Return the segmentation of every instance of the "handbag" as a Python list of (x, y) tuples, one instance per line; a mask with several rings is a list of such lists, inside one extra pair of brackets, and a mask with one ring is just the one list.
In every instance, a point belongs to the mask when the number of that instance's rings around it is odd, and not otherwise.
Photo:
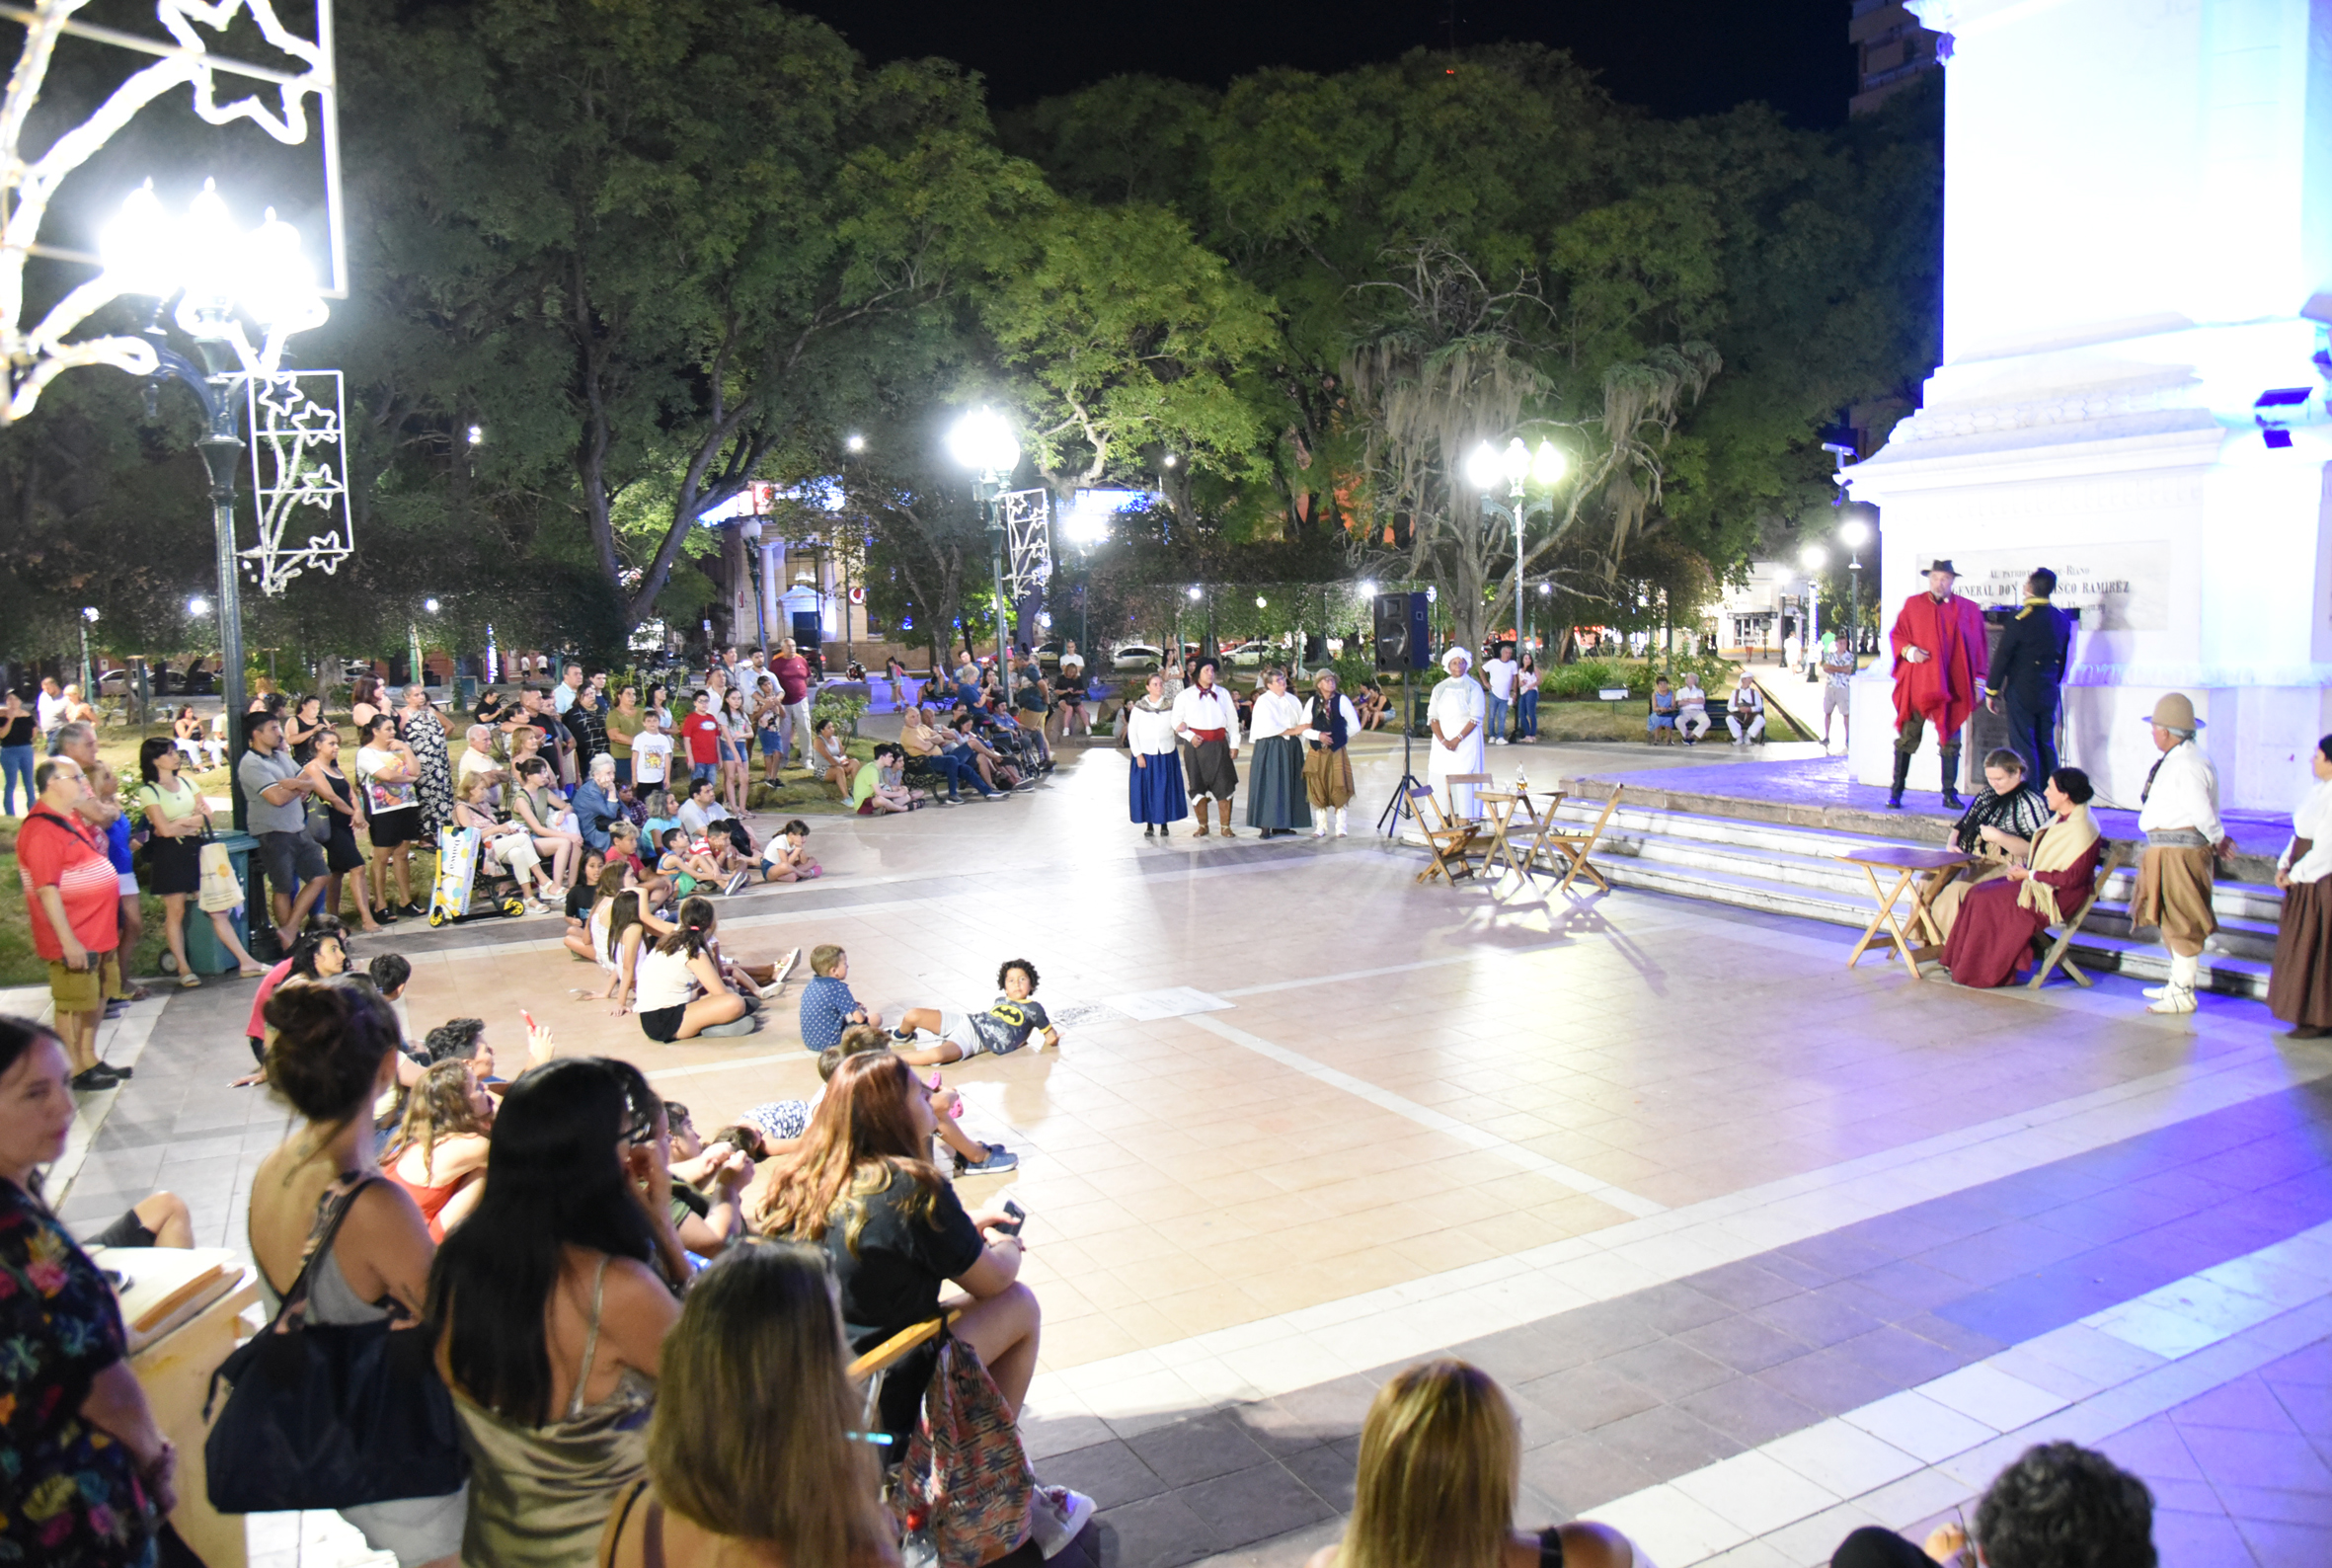
[(894, 1481), (896, 1511), (926, 1529), (942, 1568), (976, 1568), (1016, 1549), (1029, 1535), (1030, 1507), (1038, 1489), (1012, 1414), (976, 1353), (952, 1333), (942, 1332), (916, 1425)]
[(204, 1445), (208, 1501), (219, 1514), (327, 1510), (407, 1498), (443, 1496), (459, 1489), (468, 1477), (468, 1461), (460, 1447), (452, 1399), (434, 1365), (431, 1333), (395, 1327), (390, 1317), (357, 1324), (317, 1324), (306, 1321), (310, 1277), (318, 1259), (328, 1256), (340, 1225), (358, 1194), (381, 1177), (356, 1182), (323, 1222), (299, 1275), (270, 1325), (228, 1357), (212, 1377), (203, 1412), (207, 1421), (222, 1378), (231, 1388)]
[(231, 856), (223, 843), (206, 834), (199, 844), (197, 905), (203, 912), (228, 912), (244, 905), (244, 888), (235, 873)]
[(327, 808), (311, 805), (306, 813), (306, 832), (308, 837), (319, 845), (328, 845), (333, 835), (333, 815)]

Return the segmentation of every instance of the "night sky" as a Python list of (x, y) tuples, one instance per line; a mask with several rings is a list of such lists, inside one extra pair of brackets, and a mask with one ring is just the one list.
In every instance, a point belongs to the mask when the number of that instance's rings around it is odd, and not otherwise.
[(1600, 75), (1615, 97), (1669, 117), (1715, 112), (1751, 100), (1767, 101), (1804, 127), (1841, 123), (1852, 88), (1847, 0), (1183, 0), (1139, 8), (1086, 0), (795, 0), (797, 7), (829, 22), (872, 61), (936, 54), (966, 63), (987, 77), (992, 105), (1005, 110), (1122, 73), (1142, 72), (1218, 86), (1259, 66), (1283, 65), (1325, 72), (1397, 56), (1411, 47), (1533, 40), (1569, 50)]

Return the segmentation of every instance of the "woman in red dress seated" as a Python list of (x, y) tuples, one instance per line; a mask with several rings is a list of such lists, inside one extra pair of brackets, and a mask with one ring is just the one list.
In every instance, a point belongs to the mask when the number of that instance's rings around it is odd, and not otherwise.
[(1958, 984), (1986, 989), (2004, 985), (2032, 964), (2032, 939), (2079, 909), (2091, 893), (2104, 846), (2088, 805), (2094, 791), (2084, 771), (2064, 766), (2051, 775), (2043, 792), (2054, 817), (2032, 840), (2026, 865), (2011, 866), (2004, 878), (1983, 883), (1967, 894), (1945, 946), (1942, 962)]

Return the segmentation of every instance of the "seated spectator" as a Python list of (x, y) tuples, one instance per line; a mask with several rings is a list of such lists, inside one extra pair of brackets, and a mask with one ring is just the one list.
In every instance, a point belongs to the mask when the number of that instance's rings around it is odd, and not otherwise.
[(635, 1066), (608, 1058), (572, 1058), (540, 1065), (513, 1084), (496, 1119), (483, 1193), (469, 1218), (446, 1236), (429, 1279), (428, 1318), (440, 1328), (439, 1355), (474, 1467), (471, 1503), (460, 1552), (465, 1563), (587, 1568), (615, 1498), (645, 1472), (645, 1430), (666, 1334), (679, 1314), (675, 1292), (691, 1272), (669, 1218), (670, 1187), (662, 1105)]
[(813, 949), (811, 957), (812, 980), (806, 984), (799, 1005), (799, 1027), (805, 1049), (818, 1054), (840, 1045), (846, 1028), (854, 1023), (881, 1027), (882, 1017), (859, 1004), (847, 983), (849, 966), (846, 950), (828, 943)]
[(472, 777), (483, 778), (489, 793), (487, 798), (500, 810), (501, 785), (507, 776), (494, 749), (495, 731), (489, 723), (481, 722), (468, 727), (465, 733), (465, 746), (457, 760), (455, 784), (457, 799)]
[(658, 865), (659, 875), (670, 882), (677, 897), (686, 898), (701, 892), (725, 888), (729, 875), (708, 839), (692, 839), (686, 826), (673, 826), (663, 837), (663, 854)]
[(609, 976), (607, 986), (596, 997), (610, 1002), (610, 1015), (620, 1016), (630, 1010), (636, 985), (638, 958), (643, 950), (675, 928), (648, 907), (647, 894), (635, 889), (624, 889), (594, 907), (590, 929), (594, 942), (593, 960)]
[[(1050, 1023), (1043, 1005), (1032, 1000), (1039, 979), (1033, 964), (1024, 959), (1012, 959), (1000, 966), (996, 980), (1001, 993), (984, 1013), (971, 1014), (918, 1007), (903, 1014), (894, 1037), (902, 1058), (912, 1065), (945, 1064), (983, 1053), (1000, 1056), (1020, 1050), (1036, 1032), (1045, 1036), (1040, 1047), (1059, 1048), (1060, 1034)], [(920, 1031), (940, 1036), (937, 1045), (921, 1049), (905, 1049)]]
[(655, 873), (644, 863), (641, 852), (641, 827), (628, 821), (619, 820), (609, 826), (610, 844), (605, 865), (624, 871), (625, 886), (637, 886), (649, 880)]
[(635, 1003), (643, 1032), (650, 1039), (664, 1043), (700, 1037), (747, 1035), (758, 1027), (759, 997), (733, 990), (712, 946), (717, 917), (710, 900), (690, 896), (679, 905), (677, 927), (640, 955), (636, 971)]
[[(310, 1271), (306, 1321), (318, 1325), (423, 1318), (435, 1244), (424, 1216), (405, 1188), (380, 1176), (366, 1108), (394, 1077), (399, 1032), (392, 1012), (364, 979), (349, 977), (283, 987), (269, 1002), (268, 1083), (303, 1123), (262, 1161), (250, 1186), (249, 1244), (272, 1309), (306, 1268)], [(382, 1501), (339, 1510), (376, 1551), (393, 1552), (401, 1564), (451, 1565), (461, 1548), (469, 1499), (467, 1487), (431, 1498)], [(345, 1208), (328, 1250), (309, 1255), (323, 1232)]]
[(620, 866), (602, 866), (592, 880), (578, 886), (590, 898), (580, 913), (572, 912), (578, 907), (571, 898), (563, 945), (576, 957), (594, 962), (599, 962), (605, 923), (604, 904), (625, 888), (625, 872)]
[(492, 864), (504, 868), (515, 878), (522, 896), (531, 895), (536, 912), (549, 914), (557, 909), (560, 890), (551, 870), (543, 864), (531, 834), (522, 823), (499, 821), (491, 803), (492, 788), (485, 773), (465, 772), (458, 787), (452, 825), (480, 833), (480, 854)]
[[(567, 935), (572, 936), (581, 931), (587, 922), (591, 910), (600, 897), (603, 885), (610, 881), (608, 868), (600, 851), (585, 851), (583, 874), (566, 896), (563, 906)], [(620, 868), (614, 880), (620, 886)]]
[(877, 746), (873, 758), (859, 767), (847, 798), (858, 815), (869, 816), (911, 812), (916, 804), (903, 779), (904, 753), (897, 747), (885, 744)]
[(264, 1081), (267, 1038), (266, 1007), (275, 990), (286, 984), (313, 983), (332, 979), (347, 970), (349, 959), (346, 928), (335, 917), (314, 915), (286, 958), (268, 970), (257, 988), (247, 1024), (247, 1040), (261, 1070), (234, 1081), (236, 1086), (250, 1086)]
[(669, 791), (659, 789), (645, 796), (647, 816), (640, 825), (641, 832), (647, 845), (660, 854), (663, 833), (678, 823), (677, 804)]
[(1604, 1525), (1570, 1523), (1525, 1535), (1514, 1529), (1520, 1476), (1520, 1421), (1507, 1396), (1491, 1376), (1458, 1360), (1438, 1359), (1406, 1367), (1376, 1389), (1361, 1432), (1354, 1504), (1342, 1541), (1312, 1554), (1307, 1568), (1352, 1568), (1356, 1565), (1465, 1565), (1469, 1568), (1650, 1568), (1626, 1536)]
[(481, 1193), (495, 1108), (492, 1096), (474, 1076), (467, 1061), (452, 1058), (426, 1067), (420, 1082), (409, 1092), (401, 1122), (382, 1159), (383, 1173), (411, 1196), (427, 1222), (432, 1241), (439, 1241), (473, 1210)]
[(1765, 722), (1764, 699), (1751, 672), (1744, 668), (1728, 704), (1727, 723), (1736, 746), (1763, 743)]
[(1706, 707), (1706, 694), (1695, 674), (1688, 670), (1677, 694), (1679, 715), (1678, 726), (1686, 745), (1696, 745), (1712, 726)]
[(1027, 779), (978, 734), (976, 725), (971, 713), (962, 713), (952, 721), (949, 730), (953, 737), (952, 749), (969, 761), (990, 786), (1013, 790), (1034, 787), (1034, 780)]
[(772, 836), (762, 854), (761, 875), (764, 882), (792, 882), (814, 880), (822, 875), (822, 867), (807, 853), (806, 842), (811, 830), (806, 822), (796, 819), (787, 822), (778, 833)]
[(692, 781), (687, 795), (677, 809), (677, 822), (694, 839), (707, 841), (725, 870), (734, 870), (737, 857), (755, 857), (757, 848), (745, 826), (715, 797), (716, 783), (709, 778)]
[(586, 780), (576, 789), (572, 805), (579, 831), (587, 847), (603, 854), (609, 849), (608, 825), (623, 819), (617, 799), (615, 758), (602, 750), (588, 759)]
[(584, 844), (558, 791), (550, 762), (537, 754), (514, 764), (515, 785), (508, 797), (510, 819), (523, 824), (532, 837), (535, 849), (550, 865), (553, 884), (563, 892), (579, 879)]
[(901, 744), (906, 755), (906, 775), (910, 780), (919, 777), (948, 786), (946, 800), (952, 804), (961, 803), (961, 787), (968, 784), (985, 798), (997, 794), (969, 759), (950, 749), (952, 738), (931, 723), (927, 709), (910, 706), (901, 724)]
[(1991, 750), (1983, 760), (1984, 784), (1954, 826), (1954, 842), (1961, 852), (1976, 858), (1930, 902), (1930, 909), (1947, 940), (1965, 897), (1975, 886), (2006, 875), (2011, 865), (2026, 860), (2032, 839), (2054, 817), (2042, 791), (2027, 780), (2024, 760), (2016, 751), (2004, 747)]
[[(793, 1152), (824, 1093), (823, 1087), (843, 1060), (852, 1056), (891, 1049), (894, 1043), (886, 1030), (870, 1025), (852, 1025), (844, 1030), (839, 1044), (818, 1053), (817, 1065), (821, 1087), (809, 1101), (791, 1099), (763, 1102), (742, 1113), (738, 1126), (751, 1135), (752, 1147), (738, 1143), (757, 1162)], [(955, 1174), (990, 1175), (1015, 1168), (1020, 1161), (1002, 1145), (974, 1140), (958, 1126), (965, 1105), (957, 1091), (943, 1087), (936, 1072), (928, 1080), (941, 1139), (949, 1147)], [(726, 1135), (716, 1133), (716, 1142)]]
[(133, 1372), (117, 1297), (103, 1273), (55, 1218), (41, 1193), (41, 1167), (61, 1159), (76, 1119), (67, 1053), (55, 1032), (25, 1020), (0, 1017), (0, 1301), (4, 1301), (7, 1356), (0, 1363), (0, 1406), (6, 1406), (6, 1509), (0, 1513), (0, 1561), (90, 1568), (142, 1568), (155, 1560), (154, 1538), (178, 1501), (175, 1483), (178, 1451), (161, 1430)]
[(1985, 1568), (2155, 1568), (2159, 1558), (2151, 1534), (2154, 1499), (2144, 1482), (2095, 1451), (2062, 1442), (2033, 1446), (1994, 1478), (1976, 1509), (1974, 1543), (1956, 1522), (1932, 1531), (1923, 1551), (1901, 1536), (1877, 1527), (1864, 1527), (1850, 1533), (1830, 1558), (1831, 1568), (1932, 1568), (1932, 1564), (1956, 1561), (1972, 1543)]
[[(461, 1061), (479, 1085), (493, 1095), (506, 1092), (512, 1080), (498, 1075), (497, 1055), (485, 1036), (486, 1024), (481, 1018), (465, 1017), (452, 1019), (428, 1033), (423, 1051), (430, 1066), (445, 1061)], [(553, 1053), (551, 1034), (522, 1012), (526, 1033), (529, 1067), (550, 1060)]]
[[(799, 1150), (786, 1163), (755, 1222), (764, 1236), (822, 1245), (839, 1288), (841, 1313), (851, 1349), (863, 1355), (895, 1334), (938, 1315), (941, 1286), (951, 1282), (972, 1297), (952, 1324), (952, 1336), (975, 1353), (1016, 1420), (1036, 1368), (1042, 1313), (1035, 1294), (1017, 1279), (1024, 1256), (1015, 1221), (999, 1211), (968, 1215), (953, 1189), (925, 1159), (937, 1123), (928, 1087), (893, 1053), (851, 1057), (838, 1066)], [(897, 1435), (911, 1428), (936, 1360), (937, 1346), (925, 1346), (891, 1369), (881, 1389), (882, 1430)], [(1065, 1489), (1045, 1487), (1032, 1508), (1032, 1534), (1048, 1558), (1076, 1536), (1093, 1515), (1092, 1500)]]
[(672, 1183), (671, 1219), (684, 1249), (696, 1259), (719, 1257), (741, 1232), (742, 1223), (739, 1194), (752, 1177), (755, 1163), (734, 1144), (709, 1147), (693, 1127), (688, 1107), (668, 1099), (664, 1104), (669, 1144), (667, 1154)]
[(836, 791), (838, 797), (847, 797), (858, 771), (858, 763), (851, 757), (837, 722), (830, 718), (819, 723), (811, 746), (810, 770), (822, 777), (825, 783)]
[[(811, 1247), (775, 1244), (738, 1249), (699, 1275), (661, 1348), (657, 1406), (648, 1428), (646, 1477), (627, 1486), (613, 1504), (597, 1560), (611, 1568), (710, 1568), (729, 1563), (760, 1562), (855, 1568), (896, 1568), (895, 1526), (881, 1504), (881, 1460), (859, 1435), (862, 1397), (848, 1379), (842, 1325), (824, 1256)], [(739, 1436), (739, 1411), (754, 1411), (750, 1442)]]
[(191, 1249), (194, 1244), (191, 1210), (185, 1201), (170, 1191), (158, 1191), (139, 1201), (105, 1227), (81, 1241), (85, 1249), (125, 1248), (162, 1248)]
[(2035, 939), (2081, 908), (2093, 889), (2102, 853), (2100, 830), (2087, 805), (2094, 791), (2082, 769), (2060, 768), (2051, 777), (2044, 797), (2055, 817), (2031, 839), (2027, 865), (2010, 865), (2001, 879), (1982, 883), (1962, 901), (1941, 960), (1958, 984), (1985, 989), (2005, 984), (2033, 964)]
[(1366, 730), (1377, 730), (1383, 724), (1389, 705), (1376, 679), (1368, 678), (1360, 682), (1353, 695), (1361, 727)]
[(1672, 731), (1676, 728), (1679, 711), (1678, 701), (1668, 678), (1664, 675), (1656, 678), (1647, 721), (1648, 738), (1655, 737), (1663, 730)]

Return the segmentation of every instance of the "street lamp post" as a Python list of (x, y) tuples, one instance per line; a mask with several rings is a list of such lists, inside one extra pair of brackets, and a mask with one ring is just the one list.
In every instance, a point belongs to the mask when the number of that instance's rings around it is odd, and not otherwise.
[(97, 691), (89, 645), (88, 627), (99, 619), (99, 610), (94, 606), (85, 606), (81, 614), (80, 638), (81, 654), (81, 681), (86, 700), (95, 703)]
[(1818, 658), (1820, 574), (1827, 567), (1827, 552), (1822, 546), (1809, 544), (1801, 551), (1801, 563), (1806, 573), (1808, 589), (1807, 602), (1807, 629), (1804, 641), (1805, 657), (1809, 663), (1817, 662)]
[(1858, 552), (1871, 541), (1870, 525), (1860, 517), (1848, 517), (1838, 528), (1838, 537), (1850, 551), (1850, 633), (1858, 654), (1860, 637), (1859, 596), (1861, 565)]
[(951, 457), (974, 474), (975, 490), (990, 537), (995, 604), (997, 659), (1007, 707), (1013, 696), (1011, 663), (1008, 655), (1003, 560), (1006, 527), (997, 499), (1005, 479), (1018, 467), (1022, 448), (1007, 420), (984, 407), (961, 417), (947, 436)]
[[(1534, 512), (1552, 516), (1552, 489), (1565, 472), (1566, 458), (1549, 440), (1543, 439), (1533, 454), (1516, 435), (1502, 452), (1485, 440), (1466, 459), (1466, 480), (1480, 492), (1483, 515), (1505, 517), (1513, 526), (1515, 545), (1514, 594), (1517, 652), (1527, 649), (1524, 578), (1526, 519)], [(1507, 483), (1507, 500), (1502, 503), (1491, 494), (1502, 477)], [(1534, 502), (1525, 494), (1527, 485), (1535, 485), (1544, 494)]]

